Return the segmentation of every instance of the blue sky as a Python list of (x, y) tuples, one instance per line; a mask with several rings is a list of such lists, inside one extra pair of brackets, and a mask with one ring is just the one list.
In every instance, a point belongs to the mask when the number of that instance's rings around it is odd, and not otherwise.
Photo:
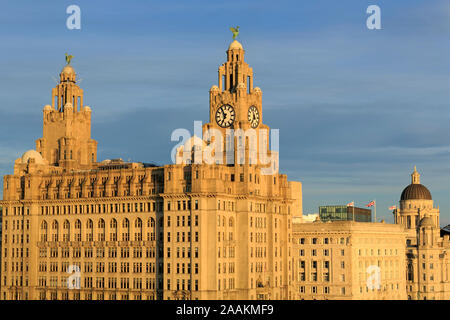
[[(241, 26), (239, 39), (246, 50), (246, 60), (253, 67), (256, 85), (262, 88), (264, 122), (273, 128), (280, 128), (281, 171), (291, 179), (303, 181), (304, 213), (316, 212), (319, 205), (344, 204), (353, 200), (360, 206), (376, 198), (378, 216), (393, 221), (388, 207), (398, 202), (402, 190), (410, 181), (410, 174), (415, 164), (422, 175), (421, 182), (428, 187), (441, 211), (441, 226), (450, 223), (450, 41), (450, 4), (446, 1), (330, 1), (100, 1), (2, 1), (0, 16), (0, 174), (12, 173), (13, 161), (25, 151), (35, 147), (34, 141), (42, 135), (42, 107), (51, 102), (51, 89), (55, 84), (54, 80), (64, 65), (64, 53), (69, 52), (75, 56), (73, 63), (85, 92), (85, 103), (93, 109), (92, 135), (99, 143), (99, 159), (120, 157), (137, 161), (151, 161), (161, 164), (170, 163), (170, 152), (175, 143), (170, 141), (170, 133), (177, 128), (193, 129), (193, 120), (208, 121), (208, 90), (217, 80), (217, 68), (226, 58), (225, 51), (231, 41), (230, 26)], [(366, 25), (366, 9), (371, 3), (381, 6), (382, 30), (367, 30)], [(81, 7), (81, 30), (68, 30), (66, 9), (71, 3)]]

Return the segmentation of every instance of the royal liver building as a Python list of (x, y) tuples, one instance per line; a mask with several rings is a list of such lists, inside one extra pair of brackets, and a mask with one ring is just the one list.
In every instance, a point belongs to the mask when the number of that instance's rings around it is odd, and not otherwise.
[[(60, 82), (52, 91), (52, 102), (43, 108), (43, 137), (36, 141), (36, 149), (25, 152), (14, 164), (14, 174), (5, 176), (2, 201), (3, 235), (1, 270), (1, 299), (97, 299), (104, 300), (156, 299), (295, 299), (293, 271), (294, 265), (292, 215), (302, 215), (301, 183), (290, 181), (276, 170), (263, 170), (272, 165), (261, 162), (258, 157), (263, 149), (270, 155), (268, 136), (259, 135), (259, 131), (270, 129), (263, 123), (262, 90), (253, 86), (253, 72), (244, 59), (245, 52), (239, 41), (233, 41), (226, 52), (227, 61), (219, 68), (219, 82), (210, 89), (209, 123), (203, 125), (203, 132), (215, 132), (214, 139), (201, 141), (200, 149), (215, 143), (225, 151), (210, 153), (214, 161), (188, 159), (182, 154), (191, 152), (185, 145), (179, 148), (176, 164), (160, 166), (125, 162), (120, 159), (97, 161), (97, 142), (91, 138), (91, 108), (85, 105), (83, 90), (77, 85), (76, 72), (69, 62), (60, 73)], [(239, 144), (241, 148), (229, 148), (233, 143)]]

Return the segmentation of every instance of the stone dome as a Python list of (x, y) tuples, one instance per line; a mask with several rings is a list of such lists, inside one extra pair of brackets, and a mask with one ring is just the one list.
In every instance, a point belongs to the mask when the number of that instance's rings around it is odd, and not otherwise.
[(409, 184), (403, 191), (401, 195), (401, 201), (404, 200), (432, 200), (432, 197), (430, 192), (424, 185), (420, 184)]
[(41, 154), (38, 152), (34, 150), (31, 150), (27, 151), (22, 155), (21, 160), (23, 164), (27, 164), (29, 160), (30, 159), (34, 159), (35, 163), (38, 164), (44, 164), (44, 161)]
[(432, 197), (430, 192), (424, 185), (420, 184), (420, 175), (417, 171), (416, 167), (414, 167), (414, 171), (411, 175), (411, 184), (406, 187), (403, 191), (400, 199), (401, 201), (408, 200), (432, 200)]
[(219, 91), (219, 90), (218, 86), (214, 85), (210, 88), (210, 91)]
[(433, 227), (434, 225), (432, 219), (430, 217), (426, 216), (427, 217), (422, 218), (419, 223), (419, 226), (422, 227)]
[(82, 109), (86, 112), (91, 112), (92, 111), (90, 107), (88, 106), (86, 106)]
[(63, 69), (61, 73), (68, 74), (68, 75), (71, 74), (75, 74), (75, 72), (74, 68), (70, 65), (66, 65)]
[(45, 105), (43, 111), (52, 111), (52, 109), (53, 109), (51, 105)]
[(232, 50), (239, 49), (243, 50), (243, 45), (242, 47), (241, 43), (236, 40), (234, 40), (230, 45), (228, 49), (228, 50)]
[(254, 89), (252, 89), (256, 92), (259, 92), (260, 94), (261, 90), (259, 87), (254, 87)]

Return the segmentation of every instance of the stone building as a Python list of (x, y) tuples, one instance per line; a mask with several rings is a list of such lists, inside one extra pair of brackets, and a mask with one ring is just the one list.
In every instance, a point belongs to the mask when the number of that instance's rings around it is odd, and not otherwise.
[[(119, 159), (97, 162), (97, 142), (91, 138), (91, 109), (84, 105), (83, 90), (78, 86), (74, 68), (66, 64), (60, 75), (60, 82), (52, 91), (52, 104), (43, 108), (43, 138), (36, 140), (36, 150), (27, 151), (14, 163), (14, 173), (3, 178), (3, 238), (0, 299), (94, 299), (117, 300), (140, 299), (288, 299), (294, 297), (292, 271), (292, 216), (302, 216), (301, 182), (291, 182), (276, 170), (268, 175), (266, 162), (257, 157), (269, 144), (268, 137), (258, 135), (261, 129), (270, 129), (262, 121), (262, 90), (253, 86), (253, 71), (244, 60), (245, 51), (239, 42), (233, 41), (227, 51), (227, 60), (219, 69), (219, 83), (210, 90), (210, 122), (202, 126), (205, 133), (214, 129), (225, 136), (221, 145), (226, 149), (233, 141), (242, 146), (231, 153), (213, 153), (214, 162), (178, 161), (173, 165), (153, 166), (143, 163), (128, 163)], [(220, 141), (217, 134), (214, 139), (203, 140), (205, 147)], [(228, 129), (241, 130), (244, 134), (230, 135)], [(178, 152), (192, 152), (183, 146)], [(277, 155), (267, 149), (267, 156)], [(250, 131), (256, 135), (244, 135)]]
[[(450, 248), (450, 234), (440, 230), (439, 223), (439, 208), (434, 206), (430, 191), (420, 183), (420, 175), (414, 167), (411, 184), (406, 187), (401, 194), (399, 208), (394, 210), (394, 224), (378, 223), (363, 223), (348, 221), (323, 222), (319, 220), (313, 223), (305, 224), (295, 223), (293, 228), (294, 242), (294, 278), (296, 286), (297, 299), (428, 299), (446, 300), (450, 298), (450, 261), (448, 255)], [(380, 284), (376, 286), (371, 285), (372, 280)]]
[(439, 207), (434, 206), (430, 191), (420, 183), (420, 175), (414, 167), (414, 171), (411, 175), (411, 184), (404, 189), (401, 195), (400, 204), (399, 208), (394, 211), (395, 222), (399, 225), (403, 226), (406, 232), (406, 252), (407, 256), (406, 263), (406, 287), (408, 299), (428, 299), (445, 300), (450, 299), (450, 260), (448, 254), (450, 247), (450, 236), (447, 234), (441, 236), (441, 231), (439, 223)]
[[(296, 285), (296, 299), (378, 299), (406, 299), (405, 282), (405, 244), (406, 234), (401, 226), (392, 224), (345, 221), (322, 222), (318, 221), (311, 223), (295, 224), (293, 229), (294, 239), (294, 278)], [(367, 280), (370, 276), (375, 279), (377, 270), (380, 270), (379, 286), (369, 286)]]

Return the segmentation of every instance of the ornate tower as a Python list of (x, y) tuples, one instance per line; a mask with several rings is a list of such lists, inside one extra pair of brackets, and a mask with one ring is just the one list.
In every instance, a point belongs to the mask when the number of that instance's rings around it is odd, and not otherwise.
[[(240, 43), (235, 39), (230, 45), (226, 52), (227, 56), (227, 61), (218, 68), (218, 86), (213, 85), (210, 90), (210, 122), (204, 125), (203, 132), (204, 133), (211, 129), (218, 130), (223, 138), (222, 141), (216, 141), (223, 146), (223, 163), (229, 164), (240, 163), (249, 163), (256, 164), (256, 162), (250, 160), (250, 154), (254, 160), (254, 154), (258, 155), (258, 164), (260, 160), (259, 152), (270, 154), (268, 133), (270, 128), (262, 123), (262, 93), (260, 88), (253, 86), (253, 70), (245, 61), (245, 51)], [(230, 149), (232, 138), (234, 141), (234, 150), (236, 150), (240, 145), (245, 152), (233, 152), (226, 154), (226, 151)], [(267, 135), (261, 143), (265, 146), (265, 150), (260, 150), (260, 134), (259, 133), (263, 128)], [(241, 137), (237, 137), (240, 133), (244, 133)]]
[(76, 83), (76, 74), (73, 67), (67, 64), (60, 74), (60, 82), (52, 91), (52, 106), (46, 105), (43, 111), (43, 137), (36, 141), (36, 149), (50, 165), (68, 168), (89, 168), (92, 164), (96, 162), (97, 154), (97, 142), (91, 138), (91, 109), (87, 106), (83, 106), (83, 91)]
[(419, 225), (420, 220), (426, 216), (430, 218), (435, 227), (439, 227), (439, 209), (434, 207), (432, 197), (430, 191), (425, 186), (420, 183), (420, 175), (415, 166), (411, 177), (411, 184), (406, 187), (401, 194), (400, 205), (400, 209), (398, 209), (394, 212), (396, 220), (396, 222), (404, 225), (406, 229), (415, 230)]
[[(439, 269), (442, 264), (442, 245), (440, 236), (439, 217), (439, 208), (434, 206), (430, 191), (420, 183), (420, 175), (415, 166), (411, 177), (411, 184), (404, 189), (401, 195), (400, 204), (400, 208), (394, 211), (395, 219), (396, 223), (404, 226), (406, 233), (406, 244), (407, 282), (406, 288), (409, 299), (426, 299), (435, 297), (435, 293), (440, 291), (437, 289), (444, 273), (433, 271)], [(436, 285), (436, 292), (434, 289)]]

